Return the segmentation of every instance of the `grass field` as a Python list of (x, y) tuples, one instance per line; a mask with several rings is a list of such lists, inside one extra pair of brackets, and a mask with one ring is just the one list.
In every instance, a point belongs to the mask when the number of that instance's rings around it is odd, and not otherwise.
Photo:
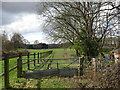
[[(90, 72), (86, 72), (85, 68), (84, 70), (86, 73), (87, 74), (81, 77), (79, 76), (72, 77), (70, 78), (66, 77), (62, 77), (54, 76), (52, 77), (48, 76), (50, 77), (46, 77), (39, 79), (29, 79), (21, 78), (17, 78), (17, 69), (16, 69), (10, 72), (10, 85), (15, 88), (62, 88), (64, 90), (64, 88), (78, 88), (82, 86), (92, 86), (92, 82), (93, 83), (89, 78), (88, 80), (88, 76), (90, 78), (94, 76), (93, 72), (91, 69)], [(65, 49), (59, 48), (61, 49), (51, 49), (39, 50), (35, 50), (29, 49), (28, 51), (33, 54), (33, 53), (44, 52), (51, 50), (53, 50), (53, 53), (47, 57), (45, 58), (72, 58), (76, 57), (75, 55), (75, 51), (72, 49)], [(17, 64), (17, 59), (19, 58), (13, 58), (9, 60), (10, 64), (9, 68), (11, 68)], [(59, 60), (59, 63), (70, 63), (73, 61), (69, 60)], [(0, 69), (0, 73), (1, 72), (5, 71), (3, 70), (3, 66), (4, 62), (2, 61), (0, 61), (0, 62), (2, 69)], [(70, 64), (59, 64), (59, 68), (65, 67)], [(4, 81), (5, 80), (1, 80), (2, 78), (3, 79), (3, 77), (1, 78), (0, 77), (0, 83), (1, 81), (2, 83), (0, 87), (4, 87)], [(51, 68), (56, 68), (57, 66), (57, 64), (52, 64)], [(79, 64), (77, 63), (73, 64), (72, 65), (72, 66), (76, 66)], [(41, 69), (46, 69), (47, 65), (46, 63), (46, 65)], [(58, 62), (57, 59), (55, 62), (53, 59), (53, 63)], [(109, 63), (107, 62), (103, 63), (105, 64)], [(23, 65), (23, 67), (26, 67), (26, 65)], [(27, 68), (26, 68), (22, 70), (27, 70)], [(22, 57), (25, 58), (26, 58), (26, 56)], [(32, 58), (33, 58), (33, 56), (29, 57)], [(31, 67), (33, 66), (32, 64)], [(38, 69), (40, 68), (35, 68)], [(26, 62), (25, 60), (24, 62)]]
[[(17, 78), (17, 69), (16, 69), (10, 72), (10, 84), (12, 87), (19, 88), (39, 88), (37, 87), (46, 88), (68, 88), (73, 87), (72, 84), (73, 86), (73, 82), (69, 82), (69, 78), (52, 77), (51, 78), (49, 77), (44, 78), (40, 80), (35, 79), (31, 79)], [(38, 50), (34, 50), (30, 49), (32, 50), (27, 50), (31, 53), (46, 52), (46, 51), (53, 50), (53, 54), (54, 54), (52, 58), (68, 58), (75, 57), (75, 51), (71, 49), (54, 49)], [(10, 64), (9, 68), (10, 68), (16, 65), (17, 61), (18, 58), (14, 58), (10, 59)], [(2, 64), (2, 69), (3, 67), (4, 62), (2, 61), (1, 60), (0, 64)], [(3, 85), (4, 80), (0, 81), (1, 83), (2, 81), (2, 87), (4, 87), (4, 83)], [(63, 67), (69, 64), (65, 64), (58, 67)], [(59, 62), (67, 62), (69, 61), (62, 60)], [(56, 67), (57, 66), (53, 64), (52, 67)], [(4, 70), (0, 72), (2, 72), (5, 70), (1, 69)], [(33, 58), (33, 56), (30, 57)], [(24, 57), (25, 59), (25, 56)], [(3, 80), (3, 77), (2, 78)]]
[[(17, 77), (17, 69), (15, 69), (9, 73), (10, 75), (9, 79), (10, 77), (10, 82), (11, 86), (14, 85), (14, 81), (18, 79), (19, 80)], [(11, 68), (17, 65), (17, 61), (18, 57), (17, 58), (13, 58), (9, 59), (9, 68)], [(49, 50), (34, 50), (30, 49), (28, 50), (31, 54), (41, 52), (45, 52)], [(0, 61), (0, 64), (2, 68), (0, 69), (0, 73), (3, 73), (4, 71), (4, 61)], [(3, 77), (0, 77), (0, 82), (2, 82), (2, 84), (0, 84), (1, 86), (0, 87), (4, 87), (4, 83), (3, 85), (4, 81)], [(22, 57), (25, 58), (27, 56)], [(34, 56), (29, 57), (32, 58)], [(27, 61), (22, 61), (25, 62)], [(25, 66), (24, 64), (23, 66)], [(1, 80), (1, 78), (2, 78), (2, 79)], [(22, 80), (22, 79), (21, 78), (21, 80)]]

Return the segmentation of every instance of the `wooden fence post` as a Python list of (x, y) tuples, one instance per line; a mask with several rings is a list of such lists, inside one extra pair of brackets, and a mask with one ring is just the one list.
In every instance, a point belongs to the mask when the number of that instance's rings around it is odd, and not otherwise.
[(21, 77), (22, 73), (22, 53), (19, 53), (19, 59), (17, 61), (17, 76), (18, 78)]
[(7, 53), (5, 56), (4, 64), (4, 68), (5, 72), (4, 79), (5, 88), (9, 88), (10, 87), (9, 82), (9, 58)]
[(36, 54), (34, 52), (34, 67), (35, 65), (35, 61), (36, 63), (35, 56)]
[(84, 58), (82, 57), (83, 58), (79, 57), (79, 62), (80, 66), (79, 71), (79, 75), (82, 76), (83, 74), (83, 64)]
[(93, 69), (95, 73), (96, 71), (97, 73), (97, 63), (96, 58), (92, 58)]
[(100, 63), (100, 69), (102, 69), (102, 61), (103, 60), (99, 59)]
[(59, 76), (59, 70), (58, 61), (57, 63), (57, 68), (58, 74)]
[(44, 52), (44, 57), (46, 57), (47, 52)]
[(40, 57), (42, 58), (42, 53), (40, 53)]
[(39, 63), (39, 51), (38, 53), (38, 65)]
[(59, 69), (59, 66), (57, 61), (57, 69)]
[(42, 58), (44, 58), (44, 52), (42, 52), (41, 56), (42, 54)]
[(29, 59), (30, 53), (28, 51), (27, 59), (28, 57), (27, 64), (28, 66), (28, 70), (30, 70), (30, 60)]
[(46, 54), (45, 56), (45, 52), (43, 52), (43, 58), (45, 58)]

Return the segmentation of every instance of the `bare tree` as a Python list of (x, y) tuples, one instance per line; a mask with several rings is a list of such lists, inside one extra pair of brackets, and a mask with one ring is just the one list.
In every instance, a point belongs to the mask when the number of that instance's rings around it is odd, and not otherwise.
[(35, 39), (34, 44), (39, 44), (39, 42), (40, 41), (36, 40)]
[(50, 28), (45, 31), (55, 40), (61, 41), (62, 42), (69, 41), (74, 47), (78, 53), (86, 56), (90, 56), (94, 57), (98, 55), (101, 50), (102, 46), (104, 45), (104, 41), (106, 37), (109, 37), (110, 33), (110, 32), (114, 32), (117, 24), (117, 15), (119, 14), (116, 9), (120, 6), (115, 4), (116, 3), (108, 2), (102, 2), (98, 3), (94, 2), (60, 2), (56, 3), (42, 3), (43, 7), (45, 7), (43, 15), (47, 17), (47, 22)]
[(8, 40), (8, 36), (6, 32), (4, 30), (2, 35), (1, 33), (1, 36), (0, 36), (2, 40), (2, 47), (1, 47), (3, 51), (6, 51), (13, 50), (13, 46), (9, 39)]
[(13, 35), (11, 39), (12, 44), (13, 42), (14, 48), (14, 49), (21, 48), (25, 47), (24, 46), (24, 37), (19, 33), (13, 33)]

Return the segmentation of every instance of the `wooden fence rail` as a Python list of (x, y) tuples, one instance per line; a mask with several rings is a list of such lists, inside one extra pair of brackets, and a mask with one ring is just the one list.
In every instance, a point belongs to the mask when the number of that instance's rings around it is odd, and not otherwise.
[[(79, 59), (77, 58), (39, 58), (40, 61), (41, 60), (70, 60)], [(30, 60), (38, 60), (38, 59), (30, 58)], [(28, 60), (26, 58), (22, 58), (22, 60)]]
[[(6, 89), (10, 87), (9, 75), (9, 71), (10, 72), (17, 68), (17, 76), (18, 78), (21, 77), (22, 73), (22, 66), (23, 64), (27, 64), (28, 66), (28, 71), (30, 68), (30, 63), (29, 65), (30, 62), (29, 57), (30, 59), (30, 55), (34, 55), (34, 65), (36, 63), (35, 60), (36, 59), (35, 56), (37, 55), (38, 56), (37, 59), (39, 63), (39, 58), (43, 58), (43, 56), (45, 56), (44, 57), (49, 55), (54, 51), (46, 51), (48, 52), (38, 53), (30, 54), (29, 52), (24, 54), (20, 53), (16, 54), (18, 55), (14, 55), (10, 56), (8, 53), (4, 54), (4, 57), (2, 57), (2, 61), (4, 61), (4, 73), (0, 74), (0, 77), (4, 76), (4, 85)], [(14, 57), (19, 57), (17, 60), (17, 65), (13, 67), (10, 69), (9, 68), (9, 59), (12, 58), (16, 58)], [(22, 63), (22, 56), (27, 56), (27, 63)], [(39, 56), (43, 55), (42, 57)]]
[[(17, 68), (17, 77), (20, 78), (22, 76), (23, 72), (23, 65), (27, 64), (25, 65), (27, 65), (27, 70), (30, 70), (32, 65), (30, 64), (33, 64), (33, 68), (38, 66), (37, 65), (37, 64), (41, 65), (40, 64), (44, 66), (44, 64), (48, 63), (46, 64), (48, 64), (47, 68), (51, 67), (51, 64), (56, 64), (56, 67), (58, 70), (59, 73), (60, 65), (58, 64), (69, 64), (71, 65), (74, 61), (78, 61), (78, 66), (74, 66), (74, 67), (78, 67), (80, 77), (81, 76), (84, 74), (84, 64), (85, 58), (82, 57), (78, 58), (44, 58), (50, 55), (53, 51), (46, 51), (48, 52), (38, 53), (32, 53), (34, 54), (27, 53), (27, 58), (23, 58), (23, 56), (26, 56), (21, 54), (23, 53), (19, 53), (19, 57), (18, 55), (19, 58), (17, 60), (17, 65), (10, 69), (9, 68), (9, 60), (10, 58), (8, 54), (5, 55), (4, 60), (4, 73), (0, 75), (3, 76), (4, 76), (5, 88), (9, 88), (10, 86), (9, 76), (9, 72)], [(65, 62), (58, 63), (59, 60), (73, 60), (72, 63), (63, 63)], [(95, 71), (97, 71), (97, 67), (96, 64), (97, 66), (96, 62), (94, 66), (95, 68), (94, 72)], [(33, 58), (30, 58), (30, 56), (33, 56)], [(56, 60), (56, 62), (51, 62), (55, 60)], [(25, 60), (26, 60), (26, 62), (22, 62)], [(96, 61), (95, 59), (92, 61)], [(48, 62), (49, 60), (49, 64)], [(46, 62), (43, 62), (44, 61)]]

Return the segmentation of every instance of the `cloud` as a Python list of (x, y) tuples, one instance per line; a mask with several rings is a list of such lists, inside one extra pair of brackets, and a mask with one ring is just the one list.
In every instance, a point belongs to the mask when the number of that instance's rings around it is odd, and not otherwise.
[(45, 23), (45, 19), (47, 19), (41, 15), (39, 15), (36, 13), (37, 9), (37, 6), (38, 2), (3, 2), (2, 5), (2, 26), (0, 26), (1, 28), (0, 33), (5, 30), (9, 36), (10, 37), (11, 37), (13, 32), (16, 32), (22, 34), (25, 38), (26, 39), (29, 41), (31, 42), (29, 43), (34, 43), (35, 40), (39, 40), (39, 42), (48, 43), (49, 43), (48, 39), (46, 39), (46, 34), (42, 32), (44, 27), (43, 27)]
[(32, 33), (28, 33), (24, 35), (23, 35), (25, 39), (29, 40), (32, 44), (33, 44), (35, 40), (38, 40), (40, 44), (41, 43), (48, 43), (46, 44), (50, 43), (47, 39), (44, 33), (42, 32), (36, 32)]
[(16, 16), (24, 13), (25, 14), (34, 14), (32, 13), (36, 14), (37, 12), (37, 7), (38, 9), (37, 4), (39, 3), (35, 2), (2, 2), (2, 25), (10, 24), (11, 23), (15, 21), (17, 19), (13, 18)]
[(40, 31), (43, 29), (43, 26), (45, 22), (44, 20), (46, 19), (40, 15), (34, 14), (29, 14), (31, 15), (27, 14), (29, 15), (20, 14), (20, 15), (13, 17), (17, 20), (16, 21), (10, 24), (6, 25), (4, 25), (2, 26), (4, 30), (8, 33), (17, 32), (22, 34), (27, 33), (35, 32)]
[(16, 16), (15, 14), (6, 12), (4, 11), (2, 11), (2, 25), (6, 25), (11, 23), (15, 21), (17, 20), (13, 17)]
[(43, 28), (45, 21), (46, 18), (41, 15), (33, 14), (27, 14), (21, 13), (14, 17), (15, 19), (15, 21), (9, 24), (5, 25), (2, 26), (2, 30), (0, 30), (1, 33), (4, 29), (8, 34), (9, 35), (11, 35), (10, 38), (12, 35), (12, 33), (16, 32), (22, 34), (26, 40), (27, 39), (30, 43), (34, 43), (35, 40), (39, 40), (39, 42), (45, 43), (49, 43), (49, 42), (46, 38), (46, 34), (42, 32), (43, 30)]

